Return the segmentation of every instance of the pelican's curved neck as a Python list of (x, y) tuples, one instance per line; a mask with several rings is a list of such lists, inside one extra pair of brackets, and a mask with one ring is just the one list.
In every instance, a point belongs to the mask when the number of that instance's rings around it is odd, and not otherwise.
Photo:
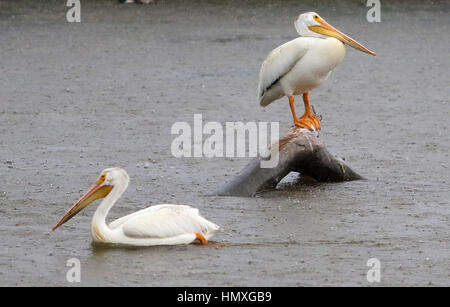
[(91, 225), (91, 233), (94, 241), (101, 242), (107, 242), (111, 230), (106, 223), (106, 218), (110, 210), (116, 202), (121, 196), (127, 188), (128, 184), (128, 179), (123, 179), (113, 186), (111, 191), (103, 200), (98, 207), (93, 217)]

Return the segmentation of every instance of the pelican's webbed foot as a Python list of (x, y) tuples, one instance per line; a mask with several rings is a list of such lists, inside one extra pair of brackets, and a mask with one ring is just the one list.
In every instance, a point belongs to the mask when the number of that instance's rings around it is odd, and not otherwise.
[(196, 240), (199, 240), (202, 245), (204, 245), (208, 244), (208, 242), (206, 238), (200, 233), (196, 233)]
[(320, 120), (317, 116), (312, 113), (307, 114), (306, 112), (304, 115), (299, 118), (294, 119), (294, 124), (299, 127), (311, 130), (312, 131), (317, 131), (321, 129), (321, 125)]

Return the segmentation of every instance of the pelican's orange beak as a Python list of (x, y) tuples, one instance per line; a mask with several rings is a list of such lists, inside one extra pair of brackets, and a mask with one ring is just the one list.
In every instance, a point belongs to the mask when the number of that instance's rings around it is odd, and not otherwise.
[(109, 185), (101, 185), (106, 178), (102, 175), (80, 199), (69, 209), (57, 224), (53, 226), (52, 231), (53, 231), (60, 226), (69, 220), (78, 213), (94, 201), (100, 198), (104, 198), (109, 194), (113, 187)]
[(371, 51), (347, 35), (341, 32), (329, 24), (323, 19), (316, 15), (314, 16), (314, 20), (321, 24), (317, 26), (310, 26), (309, 28), (310, 30), (320, 34), (336, 38), (342, 42), (349, 45), (354, 48), (372, 55), (376, 56), (375, 52)]

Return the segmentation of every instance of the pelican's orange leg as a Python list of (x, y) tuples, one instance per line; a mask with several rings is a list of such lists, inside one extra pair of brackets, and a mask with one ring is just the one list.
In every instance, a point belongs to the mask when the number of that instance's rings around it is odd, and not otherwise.
[(196, 239), (199, 240), (202, 245), (204, 245), (208, 243), (208, 242), (204, 236), (200, 233), (196, 233)]
[(306, 118), (313, 122), (314, 126), (314, 127), (316, 130), (320, 130), (321, 128), (320, 120), (311, 112), (311, 108), (309, 102), (309, 93), (307, 92), (303, 94), (303, 98), (305, 109), (305, 113), (301, 118), (300, 116), (300, 120), (302, 120), (302, 118)]
[(289, 96), (289, 100), (290, 106), (294, 121), (294, 124), (299, 127), (308, 129), (313, 131), (314, 130), (320, 130), (321, 128), (320, 120), (311, 112), (311, 109), (309, 104), (309, 100), (308, 93), (304, 93), (306, 94), (303, 94), (303, 98), (305, 107), (305, 113), (299, 118), (296, 117), (294, 102), (294, 100), (293, 96)]

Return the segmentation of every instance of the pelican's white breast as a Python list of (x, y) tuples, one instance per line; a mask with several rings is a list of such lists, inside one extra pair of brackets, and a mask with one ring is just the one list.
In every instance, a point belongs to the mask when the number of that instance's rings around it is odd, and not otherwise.
[[(196, 238), (196, 233), (200, 233), (207, 239), (213, 236), (216, 232), (221, 231), (220, 227), (201, 216), (198, 209), (185, 205), (160, 204), (162, 205), (154, 205), (118, 219), (109, 224), (109, 228), (113, 237), (108, 240), (111, 242), (121, 244), (129, 244), (139, 246), (185, 244), (193, 242)], [(96, 242), (105, 242), (108, 241), (97, 238)]]
[(295, 95), (304, 93), (319, 85), (327, 79), (333, 69), (341, 62), (345, 55), (345, 48), (343, 43), (334, 38), (299, 37), (278, 47), (271, 52), (264, 62), (261, 68), (259, 83), (259, 98), (261, 106), (265, 106), (285, 95)]
[(332, 71), (343, 59), (345, 55), (345, 48), (343, 43), (333, 37), (324, 39), (320, 38), (309, 38), (309, 49), (305, 54), (296, 64), (284, 77), (280, 79), (280, 85), (286, 95), (297, 95), (305, 93), (318, 86), (328, 78)]

